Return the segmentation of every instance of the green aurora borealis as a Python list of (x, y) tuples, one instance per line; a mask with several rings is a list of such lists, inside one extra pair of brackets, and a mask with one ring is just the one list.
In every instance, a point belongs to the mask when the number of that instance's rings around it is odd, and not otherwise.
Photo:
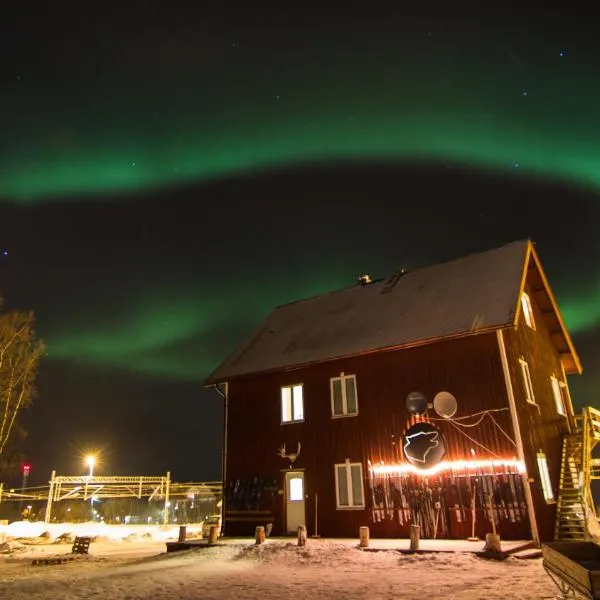
[[(169, 136), (137, 144), (119, 143), (114, 150), (100, 151), (86, 143), (74, 144), (74, 149), (41, 152), (18, 164), (5, 166), (1, 173), (0, 195), (18, 202), (36, 202), (48, 197), (67, 197), (74, 194), (100, 194), (153, 189), (158, 186), (183, 184), (230, 176), (249, 171), (327, 160), (398, 160), (415, 159), (446, 160), (467, 165), (505, 170), (521, 168), (526, 174), (567, 179), (600, 187), (599, 155), (582, 138), (586, 132), (571, 131), (569, 139), (559, 132), (545, 132), (543, 124), (516, 125), (508, 118), (465, 116), (450, 112), (443, 116), (413, 113), (398, 116), (350, 117), (352, 124), (336, 122), (335, 116), (322, 114), (317, 111), (304, 117), (292, 115), (286, 120), (239, 127), (240, 133), (229, 135), (199, 133), (184, 144)], [(300, 124), (304, 119), (312, 124), (305, 128)], [(357, 111), (350, 106), (347, 111), (354, 115)]]
[(15, 72), (1, 121), (4, 145), (11, 150), (0, 159), (0, 199), (22, 203), (75, 195), (131, 192), (231, 176), (243, 172), (325, 160), (432, 159), (561, 178), (600, 187), (599, 152), (595, 133), (597, 88), (594, 78), (581, 75), (594, 59), (551, 40), (536, 43), (516, 37), (510, 44), (501, 41), (500, 32), (489, 35), (459, 26), (439, 26), (417, 21), (401, 35), (393, 26), (363, 29), (335, 35), (322, 31), (299, 32), (285, 40), (283, 34), (245, 36), (186, 32), (177, 37), (153, 40), (145, 37), (121, 45), (118, 57), (108, 43), (101, 64), (96, 57), (87, 71), (79, 64), (70, 77), (69, 66), (58, 67), (51, 57), (41, 57), (35, 73), (24, 69)]
[[(237, 332), (255, 329), (274, 301), (292, 301), (300, 297), (313, 295), (345, 285), (346, 281), (323, 277), (323, 281), (309, 281), (302, 278), (282, 292), (272, 280), (271, 286), (256, 288), (251, 281), (237, 281), (229, 290), (210, 295), (184, 290), (157, 298), (128, 303), (123, 315), (113, 319), (103, 317), (103, 327), (75, 323), (70, 326), (63, 326), (51, 332), (49, 354), (51, 358), (136, 371), (154, 376), (183, 381), (199, 381), (230, 351)], [(246, 290), (240, 295), (241, 287)]]
[[(128, 208), (161, 188), (167, 189), (307, 163), (429, 160), (491, 170), (511, 176), (563, 180), (600, 190), (599, 93), (597, 79), (586, 74), (596, 58), (577, 49), (578, 36), (538, 35), (535, 40), (501, 25), (491, 33), (476, 28), (418, 21), (408, 26), (401, 21), (355, 28), (350, 35), (324, 28), (297, 32), (182, 32), (159, 36), (141, 33), (103, 40), (99, 48), (82, 50), (83, 59), (66, 44), (48, 53), (33, 41), (30, 58), (4, 69), (11, 82), (1, 100), (0, 124), (3, 147), (9, 150), (0, 156), (0, 197), (3, 203), (22, 209), (116, 200)], [(319, 268), (317, 276), (305, 272), (282, 290), (279, 284), (286, 268), (270, 270), (258, 290), (245, 270), (216, 291), (185, 284), (163, 285), (165, 267), (156, 281), (95, 308), (98, 320), (86, 314), (42, 324), (51, 358), (116, 367), (198, 382), (229, 351), (239, 332), (251, 329), (274, 304), (345, 286), (357, 268), (341, 258)], [(559, 281), (554, 285), (570, 330), (579, 334), (600, 325), (600, 275)], [(129, 280), (126, 272), (118, 274), (115, 285)]]

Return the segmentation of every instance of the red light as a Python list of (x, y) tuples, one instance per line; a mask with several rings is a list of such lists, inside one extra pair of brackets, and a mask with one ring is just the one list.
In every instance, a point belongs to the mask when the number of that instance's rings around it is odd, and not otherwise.
[(22, 468), (23, 470), (23, 474), (24, 476), (28, 476), (30, 472), (31, 468), (32, 467), (28, 464), (24, 464)]

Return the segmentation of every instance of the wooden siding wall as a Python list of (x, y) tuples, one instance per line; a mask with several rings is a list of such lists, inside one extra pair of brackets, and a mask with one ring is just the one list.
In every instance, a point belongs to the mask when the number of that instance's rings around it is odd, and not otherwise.
[[(558, 495), (563, 435), (569, 432), (569, 417), (562, 416), (557, 411), (550, 378), (553, 374), (559, 381), (564, 381), (560, 359), (552, 342), (541, 312), (535, 300), (535, 294), (528, 281), (525, 290), (531, 298), (536, 328), (534, 330), (527, 325), (522, 312), (519, 316), (518, 327), (504, 332), (504, 336), (509, 366), (526, 460), (527, 473), (530, 479), (535, 512), (541, 541), (549, 541), (553, 539), (556, 514), (556, 507), (554, 503), (547, 503), (544, 499), (536, 457), (538, 451), (542, 450), (546, 454), (555, 499)], [(526, 401), (525, 386), (519, 361), (520, 357), (528, 362), (537, 407)], [(571, 409), (566, 405), (566, 412)]]
[[(438, 391), (447, 390), (456, 396), (458, 404), (457, 418), (488, 409), (502, 409), (493, 416), (507, 434), (514, 439), (500, 357), (495, 332), (393, 352), (374, 354), (329, 362), (298, 370), (233, 380), (229, 385), (227, 485), (230, 491), (226, 506), (225, 530), (227, 535), (251, 534), (255, 525), (274, 520), (274, 535), (285, 532), (283, 471), (289, 467), (289, 461), (277, 455), (278, 448), (285, 442), (288, 452), (294, 451), (300, 441), (302, 450), (293, 467), (305, 470), (306, 518), (309, 534), (315, 530), (315, 498), (318, 493), (318, 533), (324, 536), (356, 536), (359, 526), (372, 523), (372, 504), (369, 497), (368, 464), (391, 464), (402, 462), (401, 435), (411, 421), (404, 402), (410, 391), (422, 391), (431, 402)], [(448, 460), (470, 459), (474, 449), (474, 458), (517, 457), (515, 448), (488, 417), (479, 425), (465, 431), (478, 443), (470, 440), (444, 420), (434, 421), (445, 436)], [(363, 464), (367, 510), (336, 510), (334, 464), (343, 463), (346, 459)], [(357, 375), (358, 416), (333, 419), (331, 415), (330, 378), (342, 373)], [(280, 387), (302, 382), (304, 390), (304, 422), (281, 425)], [(377, 535), (398, 535), (398, 529), (380, 525)], [(438, 417), (431, 409), (429, 416)]]

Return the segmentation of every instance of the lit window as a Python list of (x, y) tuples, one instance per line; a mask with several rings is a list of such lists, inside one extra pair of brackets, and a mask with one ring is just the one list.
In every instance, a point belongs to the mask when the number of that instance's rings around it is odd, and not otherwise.
[(535, 324), (532, 305), (529, 295), (524, 292), (521, 297), (521, 303), (524, 317), (526, 323), (530, 328), (535, 329)]
[(336, 494), (337, 509), (360, 508), (365, 508), (362, 463), (351, 463), (347, 460), (345, 464), (339, 464), (335, 465)]
[(537, 453), (537, 459), (538, 467), (540, 475), (540, 480), (544, 497), (546, 501), (553, 501), (554, 499), (548, 466), (547, 461), (545, 454), (541, 453)]
[(558, 414), (565, 416), (566, 415), (560, 383), (555, 376), (551, 376), (551, 382), (553, 394)]
[(355, 375), (347, 375), (341, 374), (339, 377), (331, 378), (330, 383), (331, 391), (331, 395), (332, 417), (349, 416), (358, 414), (356, 384), (356, 379)]
[(289, 501), (295, 501), (295, 502), (304, 500), (303, 481), (303, 477), (294, 477), (289, 479), (289, 492), (288, 497)]
[(529, 403), (536, 404), (535, 399), (531, 377), (530, 371), (527, 362), (522, 359), (519, 359), (520, 364), (523, 378), (526, 396), (526, 399)]
[(288, 423), (302, 421), (304, 420), (303, 405), (303, 388), (301, 384), (297, 385), (281, 387), (281, 399), (282, 421), (284, 423)]

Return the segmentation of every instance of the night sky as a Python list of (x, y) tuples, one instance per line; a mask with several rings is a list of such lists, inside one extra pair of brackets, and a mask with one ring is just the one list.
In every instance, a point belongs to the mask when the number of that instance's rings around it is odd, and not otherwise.
[(598, 405), (596, 394), (600, 380), (600, 243), (596, 240), (600, 203), (600, 48), (596, 28), (577, 15), (492, 4), (478, 9), (423, 2), (420, 8), (325, 8), (308, 3), (196, 2), (165, 3), (131, 0), (114, 7), (53, 3), (47, 14), (19, 2), (4, 2), (0, 12), (0, 291), (10, 307), (32, 308), (49, 351), (39, 375), (39, 397), (27, 414), (27, 456), (33, 465), (31, 483), (45, 481), (54, 467), (61, 475), (82, 472), (81, 452), (98, 448), (104, 473), (158, 475), (170, 468), (176, 481), (219, 478), (222, 404), (215, 392), (203, 390), (202, 381), (274, 305), (355, 283), (361, 272), (384, 277), (400, 267), (412, 269), (526, 237), (533, 238), (583, 362), (585, 374), (571, 385), (576, 405)]

